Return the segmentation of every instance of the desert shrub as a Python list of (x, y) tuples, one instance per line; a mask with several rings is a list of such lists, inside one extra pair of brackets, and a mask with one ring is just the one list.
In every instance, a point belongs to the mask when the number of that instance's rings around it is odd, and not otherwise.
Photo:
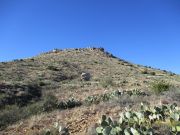
[(112, 79), (109, 77), (104, 79), (99, 83), (103, 86), (101, 87), (107, 88), (109, 86), (113, 86), (114, 85)]
[(6, 94), (2, 93), (0, 93), (0, 100), (6, 97)]
[(152, 71), (151, 72), (147, 70), (149, 69), (146, 68), (142, 70), (141, 73), (144, 74), (156, 75), (156, 72)]
[(19, 62), (21, 60), (17, 59), (15, 59), (11, 61), (15, 62)]
[(58, 104), (58, 109), (62, 109), (73, 108), (79, 106), (83, 105), (82, 104), (81, 101), (77, 100), (73, 98), (71, 98), (65, 101), (60, 101)]
[(40, 87), (36, 84), (26, 84), (28, 85), (23, 85), (18, 87), (23, 89), (22, 93), (23, 91), (23, 94), (16, 96), (14, 95), (10, 96), (11, 100), (13, 99), (15, 101), (13, 102), (19, 105), (19, 106), (23, 106), (28, 104), (30, 101), (39, 99), (41, 96), (41, 91)]
[(47, 69), (50, 70), (54, 71), (58, 71), (57, 67), (53, 66), (48, 66)]
[[(20, 107), (16, 105), (6, 105), (0, 112), (0, 130), (4, 129), (5, 128), (9, 125), (14, 123), (22, 119), (24, 119), (29, 117), (33, 115), (36, 115), (44, 112), (48, 112), (52, 111), (56, 109), (64, 109), (76, 107), (81, 105), (83, 104), (79, 101), (72, 98), (65, 101), (60, 101), (59, 103), (57, 99), (53, 94), (49, 93), (51, 94), (47, 94), (43, 100), (42, 98), (42, 100), (32, 104), (28, 104), (27, 106)], [(52, 135), (54, 135), (53, 133)], [(53, 131), (54, 133), (54, 130)]]
[(156, 94), (160, 94), (161, 93), (169, 90), (171, 86), (168, 82), (161, 80), (162, 81), (157, 81), (152, 83), (151, 86), (152, 91)]
[(166, 70), (161, 70), (165, 73), (168, 73), (168, 71)]
[(154, 72), (150, 72), (150, 75), (156, 75), (156, 73)]
[(48, 112), (53, 110), (56, 109), (57, 109), (57, 103), (58, 101), (56, 97), (51, 93), (47, 94), (44, 98), (43, 103), (43, 111), (44, 111)]
[(148, 74), (148, 70), (146, 68), (142, 71), (140, 72), (143, 74)]
[(89, 97), (85, 98), (84, 103), (88, 105), (95, 104), (99, 104), (100, 102), (104, 102), (116, 99), (118, 99), (119, 102), (123, 97), (128, 96), (129, 96), (128, 98), (129, 100), (129, 97), (134, 96), (148, 96), (146, 93), (141, 91), (137, 89), (133, 89), (135, 90), (127, 91), (121, 91), (117, 90), (107, 93), (105, 93), (100, 95), (96, 95), (88, 96)]
[(175, 76), (177, 74), (170, 72), (169, 73), (170, 76)]
[(70, 98), (66, 100), (58, 101), (58, 100), (54, 95), (50, 93), (51, 94), (47, 94), (44, 99), (43, 102), (43, 111), (47, 112), (52, 111), (56, 109), (65, 109), (77, 107), (82, 105), (81, 101), (77, 100), (73, 98)]
[(37, 102), (31, 104), (27, 104), (27, 106), (23, 106), (21, 107), (17, 105), (8, 105), (4, 106), (4, 107), (0, 112), (0, 130), (5, 128), (9, 125), (14, 123), (22, 119), (28, 118), (29, 117), (33, 115), (39, 114), (44, 112), (48, 112), (52, 111), (56, 109), (63, 109), (72, 108), (78, 106), (80, 106), (82, 103), (79, 101), (72, 98), (67, 100), (68, 101), (62, 101), (58, 102), (57, 98), (52, 94), (50, 93), (46, 95), (45, 96), (42, 100), (41, 100)]
[(153, 131), (159, 135), (166, 135), (164, 134), (168, 135), (172, 135), (170, 128), (168, 125), (169, 124), (159, 123), (158, 122), (152, 125), (154, 126), (152, 128), (155, 130)]
[(41, 102), (36, 102), (38, 103), (31, 104), (27, 106), (23, 107), (20, 107), (16, 105), (9, 105), (5, 106), (5, 107), (2, 111), (1, 109), (0, 116), (0, 130), (5, 128), (9, 125), (14, 123), (22, 119), (26, 118), (30, 116), (35, 115), (42, 112), (42, 106)]
[(20, 113), (21, 113), (18, 107), (14, 105), (12, 106), (8, 106), (3, 110), (1, 110), (0, 115), (0, 129), (2, 129), (6, 127), (6, 126), (15, 122), (20, 119), (21, 115)]
[(47, 84), (45, 82), (41, 81), (39, 81), (38, 84), (40, 86), (45, 86)]
[(22, 84), (15, 84), (11, 85), (3, 84), (1, 89), (0, 92), (4, 94), (3, 98), (0, 99), (0, 108), (2, 108), (6, 105), (11, 105), (15, 104), (19, 106), (24, 106), (31, 102), (31, 101), (38, 100), (40, 99), (42, 92), (41, 94), (41, 89), (38, 84), (34, 83), (30, 82), (32, 83)]
[(162, 99), (164, 98), (165, 99), (169, 99), (174, 101), (175, 102), (179, 103), (180, 106), (180, 89), (178, 88), (172, 87), (174, 88), (170, 88), (170, 90), (163, 93), (163, 95), (161, 95)]
[(28, 116), (30, 116), (42, 113), (43, 107), (43, 102), (41, 101), (34, 103), (27, 106), (23, 108), (21, 109), (23, 109), (25, 114)]
[(31, 95), (31, 97), (29, 97), (30, 99), (34, 98), (38, 98), (41, 97), (41, 93), (42, 95), (41, 90), (41, 89), (38, 84), (34, 83), (30, 83), (26, 85), (25, 86), (25, 91), (28, 91), (29, 95)]

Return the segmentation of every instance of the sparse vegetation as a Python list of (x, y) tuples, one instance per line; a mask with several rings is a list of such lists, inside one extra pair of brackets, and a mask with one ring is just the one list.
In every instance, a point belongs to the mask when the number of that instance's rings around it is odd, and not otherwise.
[(156, 73), (154, 72), (150, 72), (151, 75), (156, 75)]
[(82, 105), (82, 103), (78, 100), (73, 99), (75, 98), (71, 98), (65, 101), (60, 101), (58, 104), (58, 109), (63, 109), (72, 108)]
[(65, 109), (77, 107), (82, 105), (83, 103), (88, 104), (99, 104), (97, 103), (108, 101), (117, 98), (121, 98), (121, 96), (126, 95), (132, 96), (133, 95), (142, 96), (140, 95), (146, 96), (146, 94), (145, 93), (138, 90), (133, 90), (131, 91), (114, 91), (110, 93), (106, 93), (101, 95), (91, 96), (87, 97), (83, 102), (76, 100), (73, 98), (71, 98), (67, 100), (62, 101), (58, 101), (56, 97), (51, 93), (47, 94), (44, 98), (44, 99), (36, 103), (29, 105), (25, 107), (19, 107), (15, 105), (11, 106), (6, 106), (6, 108), (0, 114), (0, 118), (1, 120), (0, 125), (0, 129), (2, 129), (8, 125), (33, 115), (39, 114), (45, 112), (50, 112), (56, 109), (61, 109), (59, 110)]
[(58, 100), (52, 93), (50, 93), (46, 95), (43, 102), (43, 111), (48, 112), (58, 108), (57, 106)]
[(5, 84), (0, 84), (1, 85), (0, 94), (4, 96), (1, 96), (0, 101), (0, 108), (2, 108), (6, 105), (11, 105), (15, 104), (19, 106), (24, 106), (26, 105), (33, 100), (35, 101), (40, 99), (42, 93), (41, 92), (41, 88), (35, 83), (29, 83), (25, 84), (15, 84), (11, 85)]
[(5, 128), (9, 125), (14, 123), (18, 121), (29, 117), (30, 116), (35, 115), (42, 112), (43, 107), (42, 106), (41, 102), (39, 102), (23, 107), (19, 107), (16, 105), (10, 105), (6, 106), (2, 111), (1, 109), (0, 116), (0, 130), (4, 129)]
[(152, 91), (156, 94), (160, 94), (161, 93), (169, 90), (171, 86), (168, 82), (161, 80), (162, 81), (157, 81), (152, 83), (151, 85), (153, 85), (151, 87)]
[(148, 95), (144, 92), (138, 91), (140, 90), (134, 89), (136, 90), (128, 91), (121, 91), (117, 90), (112, 92), (99, 95), (88, 96), (85, 100), (85, 104), (89, 104), (87, 105), (94, 104), (99, 104), (97, 103), (108, 101), (114, 99), (118, 99), (123, 98), (121, 97), (126, 95), (133, 96), (133, 95), (140, 96), (146, 96)]
[(100, 82), (103, 87), (106, 88), (109, 86), (113, 86), (114, 84), (111, 78), (109, 77), (104, 79)]
[(144, 70), (140, 73), (144, 74), (148, 74), (148, 71), (146, 67), (145, 69), (142, 69)]
[(56, 97), (52, 94), (49, 94), (45, 96), (44, 99), (38, 102), (31, 104), (27, 105), (29, 106), (20, 107), (16, 105), (9, 105), (4, 108), (0, 113), (0, 120), (1, 118), (0, 125), (0, 130), (5, 128), (5, 127), (9, 125), (25, 118), (27, 118), (33, 115), (39, 114), (45, 112), (50, 112), (56, 109), (61, 109), (59, 110), (71, 108), (78, 106), (80, 106), (82, 103), (79, 101), (72, 98), (69, 99), (64, 101), (58, 101)]
[(146, 68), (141, 71), (142, 74), (145, 74), (154, 75), (152, 76), (156, 75), (156, 72), (152, 71), (150, 71)]
[(47, 69), (50, 70), (54, 71), (58, 71), (57, 67), (53, 66), (48, 66)]
[[(69, 49), (61, 51), (56, 50), (41, 54), (35, 57), (11, 62), (0, 62), (0, 134), (10, 134), (27, 135), (35, 135), (37, 129), (37, 135), (39, 135), (40, 130), (48, 131), (41, 134), (56, 134), (57, 128), (52, 127), (53, 123), (57, 121), (69, 129), (69, 134), (77, 134), (88, 135), (87, 131), (90, 125), (98, 121), (100, 115), (104, 114), (112, 116), (113, 119), (116, 119), (119, 112), (123, 112), (125, 108), (129, 108), (131, 112), (139, 112), (138, 105), (142, 102), (151, 105), (159, 103), (159, 99), (168, 99), (171, 103), (176, 102), (179, 106), (180, 100), (179, 87), (180, 85), (178, 75), (171, 75), (170, 72), (166, 72), (152, 68), (140, 66), (137, 66), (124, 60), (119, 59), (108, 53), (102, 48), (89, 48), (83, 49), (80, 48), (76, 49)], [(157, 121), (153, 124), (152, 128), (160, 132), (165, 133), (169, 132), (169, 125), (165, 125)], [(85, 73), (90, 73), (91, 77), (88, 81), (83, 80), (81, 75), (85, 71)], [(156, 80), (166, 80), (164, 84), (156, 82)], [(174, 89), (170, 86), (175, 86), (177, 90)], [(35, 116), (36, 120), (33, 119)], [(97, 126), (96, 124), (92, 126)]]

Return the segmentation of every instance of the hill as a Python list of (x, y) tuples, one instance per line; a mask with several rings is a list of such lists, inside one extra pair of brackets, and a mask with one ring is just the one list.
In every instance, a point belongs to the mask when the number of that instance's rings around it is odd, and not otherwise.
[[(71, 49), (63, 50), (55, 49), (51, 51), (31, 58), (16, 60), (9, 62), (0, 62), (0, 120), (0, 133), (4, 135), (9, 134), (21, 135), (30, 134), (37, 134), (46, 129), (51, 128), (55, 122), (59, 122), (64, 127), (68, 129), (70, 133), (80, 135), (93, 134), (94, 130), (101, 115), (106, 114), (114, 118), (118, 117), (119, 112), (123, 111), (128, 107), (136, 110), (141, 102), (153, 105), (159, 104), (162, 99), (172, 103), (175, 102), (179, 105), (180, 94), (179, 90), (180, 84), (180, 76), (167, 71), (139, 65), (128, 62), (122, 59), (118, 58), (107, 52), (102, 48), (79, 48), (77, 49)], [(169, 90), (162, 94), (151, 91), (154, 83), (161, 81), (168, 84)], [(128, 92), (126, 91), (133, 92), (119, 98), (114, 98), (111, 94), (115, 92)], [(90, 80), (86, 80), (82, 79), (82, 73), (86, 74), (90, 74)]]

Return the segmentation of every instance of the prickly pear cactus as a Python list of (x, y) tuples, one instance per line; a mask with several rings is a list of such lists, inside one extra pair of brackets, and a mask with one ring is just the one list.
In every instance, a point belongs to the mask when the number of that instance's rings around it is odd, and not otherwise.
[(170, 121), (170, 124), (168, 125), (170, 130), (169, 132), (173, 135), (179, 135), (180, 133), (180, 110), (177, 106), (177, 104), (157, 106), (150, 108), (150, 107), (143, 104), (141, 104), (141, 108), (140, 111), (135, 111), (127, 110), (127, 111), (120, 114), (120, 117), (118, 121), (115, 121), (105, 115), (103, 115), (100, 122), (99, 127), (96, 128), (96, 131), (98, 135), (151, 135), (156, 134), (155, 131), (155, 129), (153, 129), (153, 125), (157, 123), (164, 123), (168, 121)]

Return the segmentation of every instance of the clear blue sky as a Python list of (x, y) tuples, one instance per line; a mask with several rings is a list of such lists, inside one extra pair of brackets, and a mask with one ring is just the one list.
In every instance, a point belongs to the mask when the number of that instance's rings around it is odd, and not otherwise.
[(0, 0), (0, 61), (8, 61), (13, 59), (30, 57), (38, 54), (42, 52), (48, 51), (54, 48), (73, 48), (93, 46), (102, 47), (119, 57), (138, 64), (147, 65), (180, 73), (180, 0)]

